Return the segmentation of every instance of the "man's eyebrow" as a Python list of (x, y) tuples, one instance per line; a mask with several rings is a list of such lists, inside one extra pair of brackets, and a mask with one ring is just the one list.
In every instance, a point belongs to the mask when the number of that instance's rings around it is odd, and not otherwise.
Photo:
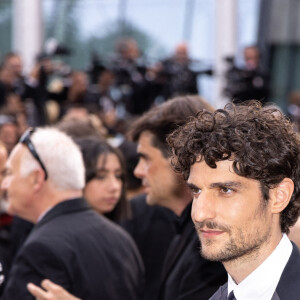
[(210, 184), (210, 188), (220, 188), (224, 187), (229, 188), (239, 188), (243, 185), (239, 182), (235, 181), (227, 181), (225, 182), (218, 182)]
[(137, 154), (139, 158), (145, 158), (145, 159), (149, 157), (145, 154), (146, 153), (138, 152)]
[(198, 187), (194, 184), (188, 182), (186, 183), (189, 188), (192, 189), (199, 189), (199, 187)]

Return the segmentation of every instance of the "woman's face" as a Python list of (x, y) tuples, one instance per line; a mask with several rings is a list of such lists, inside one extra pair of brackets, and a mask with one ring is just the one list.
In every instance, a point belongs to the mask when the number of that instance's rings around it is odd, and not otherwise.
[(120, 200), (122, 189), (123, 184), (122, 179), (122, 170), (120, 162), (117, 156), (113, 153), (109, 153), (106, 157), (104, 155), (100, 155), (98, 158), (96, 170), (96, 176), (86, 184), (84, 191), (84, 195), (89, 204), (98, 212), (101, 214), (108, 213), (112, 211)]

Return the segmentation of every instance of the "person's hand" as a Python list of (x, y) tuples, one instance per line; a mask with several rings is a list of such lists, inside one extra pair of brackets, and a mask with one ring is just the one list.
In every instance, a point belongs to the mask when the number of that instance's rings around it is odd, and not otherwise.
[(27, 288), (30, 293), (37, 298), (35, 299), (38, 300), (82, 300), (72, 295), (60, 286), (47, 279), (44, 279), (41, 284), (41, 288), (37, 286), (32, 283), (28, 283)]

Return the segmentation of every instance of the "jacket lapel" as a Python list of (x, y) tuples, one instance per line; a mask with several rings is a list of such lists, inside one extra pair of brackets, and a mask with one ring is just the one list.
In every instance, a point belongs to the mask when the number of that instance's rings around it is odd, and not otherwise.
[(285, 300), (290, 300), (299, 299), (300, 291), (300, 274), (299, 276), (300, 270), (300, 253), (298, 247), (292, 242), (293, 246), (293, 250), (291, 255), (284, 269), (277, 287), (276, 292), (278, 297), (271, 300), (280, 299)]
[(280, 298), (276, 291), (275, 292), (272, 297), (271, 300), (280, 300)]
[(228, 284), (227, 282), (226, 284), (225, 284), (218, 289), (217, 292), (208, 300), (227, 300), (228, 288), (227, 290)]

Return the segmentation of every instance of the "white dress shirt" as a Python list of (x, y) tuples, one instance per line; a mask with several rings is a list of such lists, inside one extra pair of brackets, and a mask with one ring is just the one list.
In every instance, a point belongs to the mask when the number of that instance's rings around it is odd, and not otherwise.
[(281, 241), (269, 257), (256, 269), (244, 279), (238, 286), (228, 273), (228, 295), (233, 289), (236, 300), (270, 300), (274, 294), (282, 273), (289, 259), (292, 252), (293, 247), (291, 242), (285, 233), (281, 240)]

